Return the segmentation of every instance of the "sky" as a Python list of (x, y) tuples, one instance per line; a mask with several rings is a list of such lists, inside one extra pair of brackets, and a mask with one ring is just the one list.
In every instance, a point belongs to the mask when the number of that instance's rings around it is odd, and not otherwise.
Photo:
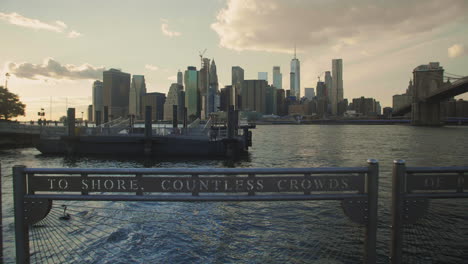
[[(114, 68), (136, 75), (145, 75), (148, 92), (167, 92), (171, 83), (175, 82), (177, 71), (192, 66), (200, 67), (200, 53), (206, 49), (204, 56), (216, 61), (220, 87), (231, 84), (231, 66), (241, 66), (245, 71), (245, 79), (257, 79), (258, 72), (267, 72), (271, 84), (273, 66), (280, 66), (283, 77), (283, 89), (289, 89), (290, 62), (294, 55), (294, 45), (301, 64), (301, 94), (308, 87), (315, 87), (319, 76), (323, 79), (323, 73), (331, 69), (331, 59), (343, 58), (344, 98), (372, 97), (379, 101), (383, 107), (392, 105), (392, 95), (404, 93), (415, 67), (434, 61), (439, 61), (447, 73), (468, 76), (468, 1), (464, 0), (270, 0), (170, 0), (99, 0), (0, 0), (0, 31), (1, 35), (0, 74), (1, 86), (6, 82), (5, 74), (9, 72), (8, 87), (10, 91), (19, 95), (21, 101), (26, 104), (26, 115), (19, 120), (36, 120), (39, 109), (44, 108), (47, 118), (57, 119), (65, 113), (66, 107), (75, 107), (78, 114), (82, 111), (86, 115), (88, 105), (92, 103), (92, 82), (102, 78), (102, 70)], [(458, 98), (468, 99), (466, 94)]]

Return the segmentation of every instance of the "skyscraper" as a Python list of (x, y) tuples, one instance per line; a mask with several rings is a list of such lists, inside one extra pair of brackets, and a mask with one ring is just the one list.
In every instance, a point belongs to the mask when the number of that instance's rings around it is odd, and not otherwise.
[(290, 89), (287, 91), (289, 91), (289, 95), (286, 97), (295, 96), (294, 90), (295, 91), (293, 88), (295, 85), (295, 74), (294, 72), (290, 72)]
[(318, 81), (316, 87), (316, 96), (320, 98), (326, 98), (327, 96), (327, 88), (325, 83), (320, 81)]
[(342, 101), (343, 99), (343, 68), (342, 59), (333, 59), (332, 62), (332, 89), (331, 89), (333, 93), (332, 96), (332, 114), (337, 116), (338, 112), (338, 103)]
[[(333, 84), (331, 73), (330, 71), (326, 71), (325, 74), (325, 81), (326, 91), (326, 95), (328, 99), (327, 107), (327, 110), (330, 114), (331, 110), (331, 107), (333, 95), (334, 94), (336, 94), (336, 92), (334, 93), (332, 90), (332, 82)], [(329, 108), (328, 106), (329, 104), (330, 106)]]
[(292, 96), (296, 96), (296, 99), (299, 100), (301, 95), (300, 90), (300, 63), (298, 59), (296, 57), (296, 48), (294, 51), (294, 57), (291, 61), (291, 73), (290, 78), (292, 78), (290, 81), (291, 86), (290, 88)]
[(103, 72), (103, 105), (108, 107), (109, 120), (114, 119), (120, 117), (127, 117), (129, 108), (130, 80), (130, 74), (123, 72), (120, 70), (111, 68), (110, 70)]
[(258, 79), (260, 80), (264, 80), (268, 82), (268, 73), (266, 72), (258, 72)]
[(152, 92), (154, 93), (146, 93), (142, 98), (141, 104), (145, 110), (146, 106), (151, 106), (151, 110), (152, 120), (163, 120), (164, 116), (164, 105), (166, 97), (164, 93)]
[(219, 88), (216, 64), (215, 63), (214, 58), (210, 66), (209, 77), (209, 83), (207, 99), (207, 109), (208, 109), (207, 113), (209, 114), (217, 111), (216, 101), (216, 97), (218, 93)]
[(265, 108), (266, 92), (267, 82), (264, 80), (244, 80), (242, 87), (242, 103), (241, 110), (246, 111), (255, 111), (264, 114), (266, 109)]
[(177, 84), (182, 85), (183, 85), (183, 73), (179, 70), (177, 74)]
[(102, 123), (103, 119), (104, 110), (103, 99), (103, 84), (101, 81), (97, 80), (93, 83), (92, 91), (93, 109), (93, 118), (92, 120), (96, 123)]
[(88, 119), (87, 117), (88, 122), (91, 122), (93, 119), (93, 105), (88, 105)]
[(200, 96), (200, 100), (201, 114), (200, 118), (204, 119), (206, 118), (208, 113), (207, 108), (208, 101), (207, 98), (209, 83), (209, 76), (210, 60), (207, 58), (203, 58), (202, 62), (202, 67), (199, 72), (198, 77), (198, 87)]
[(146, 88), (145, 79), (143, 75), (133, 75), (131, 85), (129, 99), (129, 113), (130, 115), (134, 115), (137, 119), (143, 119), (142, 112), (143, 111), (141, 105), (141, 98), (145, 93), (146, 95)]
[(312, 100), (315, 96), (315, 92), (314, 88), (305, 88), (305, 97), (309, 99), (310, 100)]
[(240, 102), (239, 98), (241, 98), (242, 87), (244, 79), (244, 69), (238, 66), (233, 66), (232, 69), (232, 86), (231, 93), (232, 93), (229, 97), (231, 101), (230, 100), (229, 105), (234, 105), (236, 110), (237, 109), (241, 107), (240, 106), (241, 102)]
[(282, 89), (282, 75), (280, 71), (280, 67), (278, 66), (274, 66), (273, 69), (273, 86), (278, 89)]
[(200, 118), (200, 95), (198, 87), (198, 73), (196, 67), (189, 66), (184, 74), (185, 98), (185, 107), (187, 107), (187, 115), (189, 119)]
[(269, 115), (273, 114), (276, 115), (277, 113), (277, 88), (272, 85), (268, 85), (266, 86), (265, 97), (265, 114)]
[[(183, 90), (183, 86), (178, 84), (179, 83), (172, 83), (169, 89), (164, 105), (164, 120), (166, 121), (173, 120), (173, 105), (179, 106), (178, 107), (177, 112), (180, 113), (179, 104), (180, 100), (179, 98), (181, 95), (181, 91)], [(179, 118), (179, 113), (178, 115), (178, 120)]]

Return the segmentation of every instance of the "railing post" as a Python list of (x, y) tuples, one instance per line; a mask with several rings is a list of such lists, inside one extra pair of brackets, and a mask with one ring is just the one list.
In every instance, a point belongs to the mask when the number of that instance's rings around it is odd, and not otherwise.
[(368, 214), (365, 243), (365, 264), (377, 263), (377, 254), (376, 250), (377, 238), (378, 212), (378, 189), (379, 167), (378, 161), (374, 159), (367, 159), (368, 166), (367, 181), (368, 209)]
[(15, 224), (15, 234), (16, 256), (16, 263), (20, 264), (29, 263), (29, 230), (28, 226), (25, 221), (24, 208), (24, 197), (26, 193), (26, 175), (24, 172), (25, 166), (13, 166), (13, 178), (14, 200)]
[(68, 136), (75, 136), (75, 108), (68, 108), (67, 112)]
[(404, 160), (394, 160), (392, 176), (392, 221), (390, 258), (392, 264), (398, 264), (402, 263), (402, 248), (403, 238), (402, 234), (403, 220), (403, 207), (405, 190), (406, 172), (406, 166)]

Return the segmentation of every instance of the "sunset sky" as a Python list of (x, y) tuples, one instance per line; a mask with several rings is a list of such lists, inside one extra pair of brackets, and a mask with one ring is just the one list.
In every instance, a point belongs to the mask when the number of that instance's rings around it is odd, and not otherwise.
[(50, 100), (52, 100), (52, 118), (56, 119), (65, 114), (65, 107), (76, 107), (79, 114), (91, 103), (91, 89), (93, 80), (102, 79), (102, 69), (119, 68), (128, 73), (145, 75), (148, 91), (167, 92), (179, 69), (183, 71), (189, 66), (200, 67), (199, 51), (206, 49), (205, 57), (214, 58), (217, 65), (220, 87), (231, 83), (231, 66), (241, 66), (245, 71), (245, 79), (256, 79), (258, 72), (267, 72), (271, 84), (273, 66), (279, 65), (283, 74), (283, 88), (289, 89), (290, 60), (293, 56), (294, 45), (297, 45), (297, 56), (301, 63), (301, 88), (316, 86), (317, 76), (331, 68), (331, 59), (343, 58), (344, 97), (350, 99), (362, 96), (373, 97), (384, 107), (391, 106), (392, 95), (404, 92), (416, 66), (438, 60), (448, 73), (468, 76), (468, 0), (391, 0), (217, 0), (125, 1), (111, 0), (44, 0), (38, 1), (0, 0), (0, 28), (1, 38), (0, 61), (0, 81), (4, 85), (6, 72), (12, 74), (7, 84), (10, 91), (18, 94), (27, 107), (27, 116), (19, 119), (35, 121), (39, 109), (44, 106), (47, 118), (50, 117)]

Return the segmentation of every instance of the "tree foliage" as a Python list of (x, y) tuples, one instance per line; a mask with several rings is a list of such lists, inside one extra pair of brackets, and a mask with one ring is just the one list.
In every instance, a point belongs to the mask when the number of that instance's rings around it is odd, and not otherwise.
[(21, 115), (25, 115), (25, 106), (26, 105), (21, 102), (16, 94), (9, 92), (7, 88), (0, 86), (0, 119), (5, 119), (7, 120), (13, 117), (15, 117)]

